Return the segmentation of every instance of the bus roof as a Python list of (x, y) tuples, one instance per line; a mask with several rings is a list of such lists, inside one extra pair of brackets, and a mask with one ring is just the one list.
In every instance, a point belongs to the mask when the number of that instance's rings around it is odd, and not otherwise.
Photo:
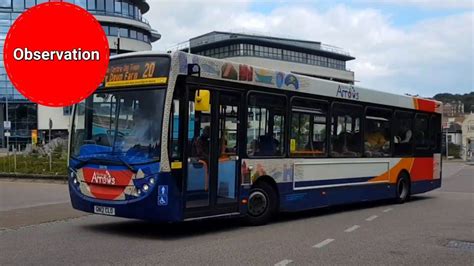
[(162, 52), (147, 51), (123, 54), (112, 56), (111, 60), (123, 58), (139, 56), (168, 55), (172, 58), (171, 63), (170, 78), (179, 75), (187, 75), (188, 68), (188, 64), (198, 64), (200, 68), (201, 77), (234, 82), (244, 84), (249, 84), (282, 90), (288, 90), (323, 96), (348, 100), (356, 102), (363, 102), (380, 104), (429, 112), (442, 113), (442, 103), (438, 101), (414, 96), (402, 95), (395, 94), (327, 80), (267, 68), (263, 68), (231, 61), (201, 56), (178, 51), (166, 54)]

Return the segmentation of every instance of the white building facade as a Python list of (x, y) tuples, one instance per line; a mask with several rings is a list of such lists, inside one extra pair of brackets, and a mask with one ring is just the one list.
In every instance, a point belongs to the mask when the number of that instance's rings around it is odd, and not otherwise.
[(467, 161), (473, 161), (474, 159), (474, 114), (472, 113), (468, 115), (467, 115), (463, 123), (462, 128), (462, 135), (463, 159)]

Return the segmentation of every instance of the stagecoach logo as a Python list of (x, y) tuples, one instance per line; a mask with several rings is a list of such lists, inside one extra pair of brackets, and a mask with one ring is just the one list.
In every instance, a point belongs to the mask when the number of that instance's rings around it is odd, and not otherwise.
[(359, 100), (359, 92), (357, 92), (353, 86), (349, 86), (339, 85), (338, 88), (336, 96), (337, 96), (348, 99)]
[(101, 173), (94, 171), (91, 182), (93, 183), (100, 184), (111, 185), (115, 185), (115, 179), (107, 170), (103, 173)]

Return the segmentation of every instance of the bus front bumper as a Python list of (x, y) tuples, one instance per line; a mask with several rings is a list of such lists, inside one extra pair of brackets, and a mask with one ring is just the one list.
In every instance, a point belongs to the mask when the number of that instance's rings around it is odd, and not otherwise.
[[(69, 182), (70, 197), (73, 208), (81, 211), (103, 215), (120, 217), (144, 220), (156, 222), (173, 222), (182, 221), (182, 205), (179, 194), (174, 186), (165, 180), (170, 180), (170, 175), (164, 174), (160, 174), (161, 183), (153, 186), (147, 194), (137, 198), (125, 200), (103, 200), (83, 195), (77, 185), (71, 179)], [(163, 187), (167, 187), (166, 195), (159, 194), (159, 188), (163, 189)]]

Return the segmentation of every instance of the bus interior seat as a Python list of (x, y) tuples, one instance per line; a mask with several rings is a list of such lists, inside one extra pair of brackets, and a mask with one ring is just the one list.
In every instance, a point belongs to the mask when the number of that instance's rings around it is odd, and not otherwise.
[(276, 151), (276, 145), (275, 141), (272, 136), (268, 135), (263, 135), (259, 137), (258, 145), (259, 149), (258, 148), (259, 151), (257, 155), (268, 156), (275, 155)]

